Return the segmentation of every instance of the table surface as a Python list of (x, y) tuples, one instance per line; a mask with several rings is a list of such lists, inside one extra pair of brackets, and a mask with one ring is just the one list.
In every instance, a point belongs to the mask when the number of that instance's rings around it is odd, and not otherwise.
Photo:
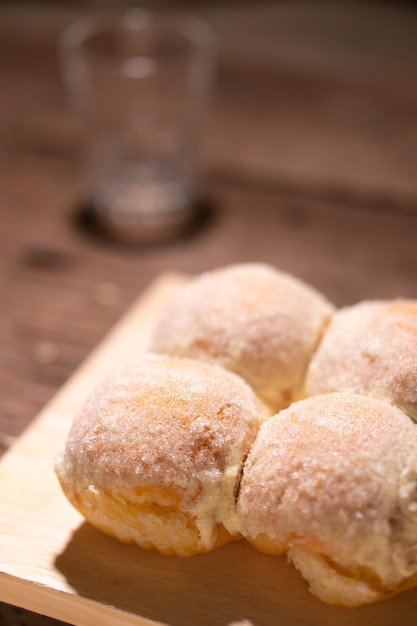
[[(191, 231), (164, 245), (135, 247), (118, 244), (95, 233), (82, 211), (87, 188), (81, 162), (83, 138), (67, 107), (56, 52), (56, 41), (61, 28), (83, 11), (66, 6), (9, 3), (0, 7), (0, 316), (0, 450), (6, 450), (149, 283), (163, 271), (197, 272), (234, 262), (264, 261), (294, 274), (319, 288), (339, 307), (366, 298), (417, 297), (417, 11), (408, 5), (390, 3), (313, 2), (309, 3), (264, 3), (196, 6), (194, 12), (206, 18), (217, 31), (219, 43), (216, 88), (203, 139), (205, 213)], [(51, 624), (55, 621), (0, 603), (0, 624)]]

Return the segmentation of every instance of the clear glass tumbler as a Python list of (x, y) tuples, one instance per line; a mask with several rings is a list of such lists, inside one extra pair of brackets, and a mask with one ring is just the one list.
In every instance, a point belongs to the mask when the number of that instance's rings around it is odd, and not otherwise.
[(91, 184), (91, 203), (98, 216), (118, 234), (130, 240), (145, 241), (162, 239), (173, 235), (189, 220), (200, 192), (200, 136), (211, 93), (215, 51), (215, 39), (211, 29), (204, 21), (189, 17), (162, 17), (141, 9), (130, 9), (119, 15), (98, 15), (73, 22), (62, 33), (60, 47), (64, 76), (72, 106), (86, 127), (87, 158)]

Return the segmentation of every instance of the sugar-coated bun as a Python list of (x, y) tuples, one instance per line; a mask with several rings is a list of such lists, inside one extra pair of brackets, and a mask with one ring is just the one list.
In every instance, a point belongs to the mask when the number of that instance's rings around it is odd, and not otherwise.
[(312, 592), (327, 603), (357, 606), (391, 596), (417, 583), (417, 426), (399, 409), (383, 401), (354, 394), (334, 393), (299, 401), (263, 423), (245, 464), (237, 506), (242, 533), (258, 549), (271, 553), (286, 553), (308, 582)]
[(242, 376), (271, 408), (273, 412), (291, 403), (301, 387), (309, 360), (333, 311), (333, 306), (317, 291), (294, 277), (265, 264), (251, 263), (233, 265), (207, 272), (192, 280), (183, 287), (165, 311), (155, 332), (151, 346), (152, 351), (213, 362)]
[(307, 376), (305, 394), (309, 396), (336, 391), (358, 393), (364, 393), (390, 402), (400, 407), (413, 419), (417, 422), (417, 301), (399, 299), (388, 301), (366, 301), (340, 310), (335, 313), (325, 333), (322, 341), (310, 364)]
[(122, 541), (136, 543), (143, 548), (156, 549), (162, 553), (184, 555), (208, 551), (240, 536), (236, 515), (235, 498), (244, 460), (262, 422), (269, 413), (250, 387), (238, 376), (219, 367), (197, 361), (160, 355), (145, 355), (136, 361), (122, 368), (97, 388), (74, 420), (63, 451), (55, 461), (55, 470), (66, 497), (92, 524)]

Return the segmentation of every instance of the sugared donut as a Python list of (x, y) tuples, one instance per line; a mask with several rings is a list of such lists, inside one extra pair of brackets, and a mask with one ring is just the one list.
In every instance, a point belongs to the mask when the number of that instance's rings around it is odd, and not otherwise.
[(74, 420), (63, 451), (56, 460), (55, 470), (67, 499), (94, 525), (124, 542), (133, 542), (144, 548), (155, 549), (162, 553), (184, 555), (208, 551), (240, 536), (235, 509), (235, 498), (243, 463), (262, 421), (269, 413), (250, 387), (238, 376), (219, 367), (196, 361), (160, 355), (144, 355), (135, 362), (125, 366), (97, 388)]
[(274, 554), (285, 552), (308, 582), (312, 592), (327, 603), (355, 606), (383, 599), (417, 583), (417, 426), (399, 409), (385, 402), (361, 395), (334, 393), (300, 401), (263, 423), (245, 464), (237, 506), (242, 532), (257, 549)]
[(336, 391), (342, 391), (365, 394), (388, 401), (400, 407), (413, 419), (417, 422), (417, 301), (396, 299), (388, 301), (365, 301), (336, 312), (327, 328), (322, 341), (310, 364), (307, 376), (305, 394), (309, 396)]
[(207, 272), (193, 279), (182, 288), (163, 314), (152, 340), (151, 351), (213, 362), (242, 376), (271, 408), (273, 412), (291, 403), (299, 391), (310, 358), (333, 311), (333, 306), (317, 291), (294, 277), (265, 264), (250, 263), (233, 265)]

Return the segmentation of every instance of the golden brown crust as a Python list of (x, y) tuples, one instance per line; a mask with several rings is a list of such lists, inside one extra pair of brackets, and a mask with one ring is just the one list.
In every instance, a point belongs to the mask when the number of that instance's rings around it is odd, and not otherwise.
[(309, 360), (333, 311), (333, 306), (316, 290), (292, 276), (265, 264), (249, 263), (232, 265), (205, 273), (185, 285), (162, 316), (153, 338), (151, 349), (157, 352), (214, 362), (242, 376), (271, 408), (273, 412), (290, 404), (299, 392)]
[[(212, 549), (224, 540), (239, 535), (235, 511), (235, 493), (244, 459), (263, 419), (268, 415), (267, 410), (246, 383), (237, 376), (218, 367), (200, 362), (161, 355), (146, 355), (114, 374), (95, 391), (74, 421), (63, 452), (56, 461), (55, 469), (64, 491), (70, 501), (91, 522), (124, 541), (133, 541), (144, 547), (154, 547), (165, 553), (188, 554)], [(218, 534), (223, 526), (227, 530), (219, 541)]]
[(359, 395), (335, 393), (299, 401), (263, 424), (245, 464), (238, 502), (241, 531), (256, 547), (268, 552), (286, 552), (309, 582), (313, 592), (327, 602), (356, 605), (391, 595), (417, 573), (417, 428), (404, 413), (387, 403)]

